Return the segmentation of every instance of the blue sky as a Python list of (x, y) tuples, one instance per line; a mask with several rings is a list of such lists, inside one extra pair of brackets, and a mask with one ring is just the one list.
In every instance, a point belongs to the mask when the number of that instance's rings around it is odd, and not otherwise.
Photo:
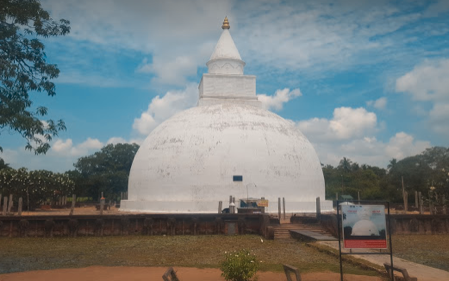
[(78, 158), (95, 152), (107, 143), (128, 142), (141, 143), (154, 127), (173, 115), (197, 104), (197, 86), (203, 73), (207, 71), (206, 64), (221, 33), (221, 26), (224, 16), (228, 16), (233, 38), (246, 65), (245, 74), (257, 75), (257, 92), (265, 107), (293, 122), (312, 142), (322, 163), (336, 165), (343, 156), (356, 162), (386, 167), (391, 158), (399, 159), (416, 154), (431, 146), (448, 146), (449, 132), (446, 125), (449, 120), (449, 1), (365, 1), (361, 0), (321, 1), (139, 1), (85, 0), (73, 1), (43, 0), (42, 5), (56, 19), (63, 18), (71, 21), (71, 32), (68, 36), (45, 39), (48, 61), (57, 64), (61, 71), (60, 77), (55, 80), (57, 95), (51, 98), (40, 94), (32, 94), (34, 104), (49, 107), (48, 118), (65, 120), (68, 129), (52, 141), (52, 148), (47, 154), (37, 156), (24, 150), (25, 141), (16, 135), (2, 132), (1, 140), (4, 151), (1, 157), (14, 168), (45, 169), (62, 172), (71, 169)]

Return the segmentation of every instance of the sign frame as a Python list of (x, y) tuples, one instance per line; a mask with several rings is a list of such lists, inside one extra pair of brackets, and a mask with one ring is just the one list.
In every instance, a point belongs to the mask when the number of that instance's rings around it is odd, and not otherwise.
[[(336, 200), (337, 208), (337, 226), (339, 249), (340, 271), (341, 281), (343, 281), (342, 255), (379, 255), (390, 255), (390, 263), (393, 268), (393, 254), (391, 234), (390, 205), (389, 201), (379, 201), (357, 200), (346, 200), (342, 201)], [(388, 252), (383, 252), (380, 249), (379, 252), (374, 251), (366, 252), (367, 251), (359, 252), (353, 252), (351, 247), (348, 252), (342, 252), (342, 246), (343, 222), (343, 215), (340, 215), (341, 207), (341, 203), (345, 204), (372, 205), (383, 205), (387, 211), (386, 220), (387, 226), (385, 235), (388, 237), (389, 243)], [(394, 274), (392, 269), (389, 278), (393, 281), (394, 279)], [(364, 247), (360, 249), (365, 249)]]

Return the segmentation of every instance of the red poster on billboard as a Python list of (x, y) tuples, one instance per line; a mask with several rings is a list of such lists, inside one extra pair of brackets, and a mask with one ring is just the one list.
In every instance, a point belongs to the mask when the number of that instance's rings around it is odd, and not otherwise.
[(387, 249), (385, 206), (381, 205), (355, 205), (347, 203), (349, 204), (341, 206), (342, 214), (342, 225), (344, 248), (375, 249)]

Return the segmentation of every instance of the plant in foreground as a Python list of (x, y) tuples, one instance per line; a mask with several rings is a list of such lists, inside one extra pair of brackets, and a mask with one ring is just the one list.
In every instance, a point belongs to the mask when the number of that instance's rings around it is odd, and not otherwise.
[(249, 250), (242, 249), (242, 250), (231, 252), (225, 252), (225, 260), (221, 263), (220, 268), (223, 271), (222, 276), (228, 281), (249, 281), (255, 275), (257, 271), (259, 266), (255, 255), (251, 254)]

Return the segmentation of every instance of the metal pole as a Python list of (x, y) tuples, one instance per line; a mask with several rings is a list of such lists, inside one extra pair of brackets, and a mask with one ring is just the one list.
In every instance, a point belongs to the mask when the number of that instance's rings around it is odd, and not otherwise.
[(337, 227), (338, 233), (339, 251), (340, 271), (340, 273), (341, 281), (343, 281), (343, 274), (342, 263), (341, 246), (341, 230), (340, 211), (340, 205), (338, 199), (337, 202)]
[(390, 209), (389, 202), (387, 202), (388, 212), (388, 225), (389, 239), (390, 255), (391, 273), (391, 280), (394, 281), (394, 277), (393, 262), (393, 256), (392, 241), (391, 224), (390, 213)]

